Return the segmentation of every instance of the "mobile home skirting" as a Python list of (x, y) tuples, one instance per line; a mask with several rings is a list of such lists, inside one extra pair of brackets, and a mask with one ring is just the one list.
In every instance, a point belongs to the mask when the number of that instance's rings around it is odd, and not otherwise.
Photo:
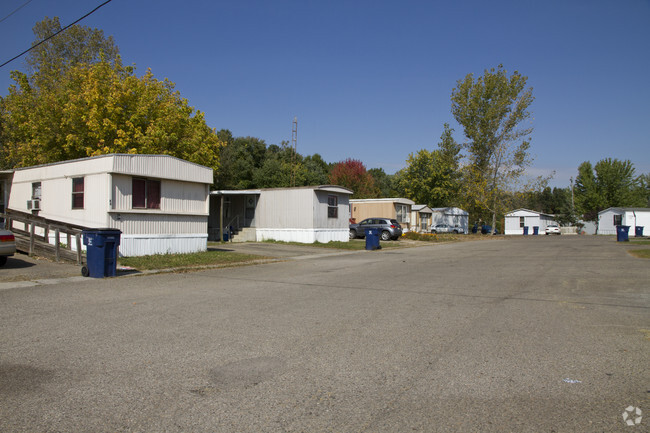
[(257, 241), (274, 240), (288, 242), (311, 243), (317, 242), (322, 243), (326, 243), (332, 241), (336, 241), (349, 242), (349, 229), (337, 229), (333, 228), (313, 229), (290, 229), (268, 228), (256, 228), (256, 235)]
[(161, 254), (180, 254), (207, 251), (207, 233), (198, 233), (196, 234), (122, 234), (119, 249), (119, 255), (128, 257), (137, 256)]

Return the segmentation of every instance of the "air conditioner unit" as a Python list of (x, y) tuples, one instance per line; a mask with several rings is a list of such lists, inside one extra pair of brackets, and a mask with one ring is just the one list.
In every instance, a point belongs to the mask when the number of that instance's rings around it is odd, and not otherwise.
[(27, 203), (27, 209), (30, 210), (38, 211), (41, 210), (40, 205), (40, 199), (35, 199), (33, 200), (28, 200)]

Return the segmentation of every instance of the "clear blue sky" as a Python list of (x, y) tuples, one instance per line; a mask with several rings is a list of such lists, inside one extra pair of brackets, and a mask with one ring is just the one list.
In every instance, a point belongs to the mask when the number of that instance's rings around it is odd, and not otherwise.
[[(271, 144), (291, 139), (292, 119), (298, 117), (298, 151), (305, 156), (319, 152), (328, 163), (353, 158), (362, 160), (367, 168), (382, 167), (388, 174), (403, 168), (409, 153), (436, 147), (446, 121), (456, 129), (455, 139), (465, 141), (450, 112), (450, 94), (457, 81), (469, 73), (479, 74), (502, 63), (508, 72), (516, 70), (527, 76), (534, 90), (532, 151), (535, 157), (531, 175), (557, 173), (550, 185), (566, 187), (582, 161), (594, 162), (607, 157), (632, 160), (638, 174), (650, 172), (650, 0), (471, 1), (306, 1), (224, 1), (114, 0), (79, 24), (103, 29), (106, 35), (114, 35), (125, 64), (135, 64), (140, 75), (150, 68), (158, 79), (169, 78), (196, 109), (203, 111), (210, 127), (230, 129), (235, 136), (256, 136)], [(33, 40), (32, 26), (46, 16), (58, 16), (65, 26), (100, 4), (102, 0), (34, 0), (0, 24), (0, 64), (27, 48)], [(24, 68), (22, 59), (0, 69), (0, 94), (7, 94), (10, 70)], [(1, 0), (0, 19), (23, 4), (26, 0)]]

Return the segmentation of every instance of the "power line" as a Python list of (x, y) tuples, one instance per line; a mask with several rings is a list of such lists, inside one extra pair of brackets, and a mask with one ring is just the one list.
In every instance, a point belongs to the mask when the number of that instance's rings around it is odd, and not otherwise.
[(20, 6), (6, 16), (4, 18), (0, 19), (0, 23), (7, 19), (8, 18), (21, 9), (32, 1), (33, 0), (28, 0)]
[(15, 60), (30, 51), (34, 49), (43, 43), (69, 28), (90, 15), (105, 5), (111, 2), (113, 0), (107, 0), (88, 13), (83, 16), (70, 24), (51, 35), (9, 60), (0, 65), (0, 68)]

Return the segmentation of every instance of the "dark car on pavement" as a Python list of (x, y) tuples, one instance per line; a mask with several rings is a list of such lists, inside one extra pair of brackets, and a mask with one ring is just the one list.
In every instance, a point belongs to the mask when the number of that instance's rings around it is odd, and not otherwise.
[(350, 224), (349, 229), (349, 235), (350, 239), (358, 238), (365, 238), (365, 229), (379, 229), (380, 239), (387, 242), (389, 239), (396, 240), (402, 235), (402, 228), (396, 219), (384, 218), (376, 217), (378, 218), (368, 218), (363, 220), (357, 224)]

